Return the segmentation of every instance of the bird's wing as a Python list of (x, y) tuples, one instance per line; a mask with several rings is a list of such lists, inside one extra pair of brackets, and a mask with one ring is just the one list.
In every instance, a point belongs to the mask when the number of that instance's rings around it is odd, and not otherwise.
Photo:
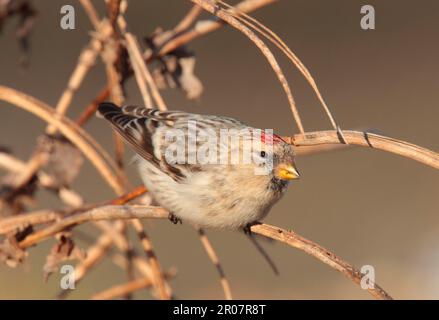
[(129, 106), (119, 107), (112, 103), (106, 102), (100, 104), (98, 110), (112, 125), (115, 130), (130, 144), (139, 155), (169, 175), (175, 180), (179, 180), (185, 178), (185, 174), (176, 166), (170, 164), (162, 157), (157, 157), (156, 150), (164, 147), (157, 148), (156, 143), (153, 138), (158, 128), (165, 126), (172, 128), (174, 122), (183, 117), (187, 117), (187, 113), (176, 111), (162, 111), (155, 109), (149, 109), (142, 107)]

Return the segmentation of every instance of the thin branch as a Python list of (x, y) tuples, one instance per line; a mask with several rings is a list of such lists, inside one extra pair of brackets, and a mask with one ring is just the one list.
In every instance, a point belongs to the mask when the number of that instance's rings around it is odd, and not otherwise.
[(89, 103), (89, 104), (83, 111), (78, 118), (77, 117), (76, 123), (78, 126), (82, 126), (94, 115), (98, 108), (99, 104), (109, 97), (110, 93), (108, 87), (105, 87), (92, 102)]
[(328, 152), (345, 150), (349, 149), (350, 146), (348, 144), (344, 144), (332, 145), (328, 144), (328, 145), (305, 146), (296, 146), (295, 151), (296, 155), (300, 157), (305, 156), (311, 155)]
[(235, 18), (226, 10), (220, 8), (209, 1), (203, 0), (190, 0), (193, 2), (203, 7), (207, 11), (225, 21), (230, 25), (240, 31), (250, 39), (258, 48), (260, 50), (271, 66), (283, 88), (288, 100), (294, 118), (300, 132), (304, 133), (304, 128), (292, 94), (291, 89), (285, 77), (283, 72), (276, 59), (269, 48), (266, 45), (255, 33)]
[(140, 220), (134, 218), (131, 222), (140, 240), (151, 268), (151, 275), (152, 281), (157, 290), (158, 295), (161, 299), (168, 300), (171, 298), (171, 293), (169, 289), (169, 285), (167, 285), (165, 276), (164, 275), (158, 259), (153, 249), (152, 242), (149, 237), (146, 233)]
[(95, 30), (99, 29), (101, 19), (98, 14), (94, 6), (90, 0), (79, 0), (82, 6), (94, 28)]
[[(359, 285), (364, 274), (331, 252), (315, 243), (291, 231), (287, 231), (277, 227), (265, 224), (258, 224), (251, 227), (251, 232), (253, 232), (278, 241), (305, 252), (340, 272)], [(386, 300), (390, 300), (393, 298), (377, 284), (375, 282), (373, 288), (367, 289), (372, 296), (378, 299)]]
[(113, 189), (119, 194), (123, 193), (123, 189), (114, 173), (117, 168), (111, 158), (93, 138), (69, 119), (59, 115), (49, 106), (33, 97), (27, 95), (23, 93), (4, 86), (0, 86), (0, 100), (3, 100), (34, 114), (52, 125), (62, 132), (63, 135), (67, 138), (88, 158), (98, 171)]
[[(5, 234), (14, 230), (18, 227), (25, 225), (34, 225), (50, 223), (60, 219), (63, 215), (61, 211), (51, 210), (39, 210), (33, 212), (27, 213), (23, 213), (19, 215), (11, 216), (0, 218), (0, 234)], [(143, 186), (139, 186), (131, 191), (113, 200), (107, 201), (106, 203), (98, 205), (92, 205), (88, 206), (88, 211), (101, 205), (122, 205), (146, 193), (146, 188)], [(79, 212), (79, 208), (75, 211)]]
[[(56, 106), (56, 111), (58, 115), (64, 115), (71, 103), (74, 95), (80, 86), (89, 70), (95, 63), (96, 59), (102, 48), (101, 41), (93, 37), (88, 46), (83, 50), (78, 59), (78, 62), (68, 82), (67, 87), (62, 94)], [(47, 129), (47, 133), (52, 134), (56, 131), (55, 127), (53, 125), (49, 125)]]
[[(135, 36), (128, 32), (124, 35), (127, 43), (127, 48), (130, 54), (130, 57), (135, 57), (131, 61), (133, 62), (133, 66), (136, 75), (136, 79), (143, 78), (151, 92), (152, 97), (160, 110), (166, 110), (166, 104), (161, 96), (152, 76), (147, 67), (142, 57), (139, 44)], [(144, 94), (143, 90), (142, 95)], [(141, 90), (142, 86), (140, 86)]]
[[(84, 202), (82, 198), (79, 194), (72, 190), (66, 187), (59, 187), (54, 177), (49, 175), (40, 169), (37, 173), (38, 182), (41, 186), (49, 190), (58, 192), (58, 198), (66, 204), (72, 207), (78, 207), (82, 206)], [(0, 167), (4, 168), (9, 171), (21, 174), (27, 170), (32, 172), (36, 169), (30, 166), (22, 161), (7, 153), (0, 152)]]
[(0, 235), (9, 233), (14, 231), (21, 227), (30, 225), (35, 226), (41, 224), (50, 223), (59, 219), (62, 217), (62, 214), (53, 210), (46, 210), (42, 209), (44, 210), (34, 211), (34, 212), (0, 218)]
[[(87, 258), (75, 267), (76, 283), (83, 278), (84, 278), (88, 271), (92, 269), (96, 265), (104, 258), (106, 253), (110, 250), (112, 242), (124, 253), (124, 256), (120, 256), (126, 261), (125, 269), (129, 270), (131, 260), (127, 257), (134, 258), (134, 253), (131, 249), (127, 239), (121, 234), (125, 228), (125, 223), (121, 221), (116, 221), (113, 227), (102, 224), (96, 224), (96, 226), (106, 231), (100, 236), (94, 245), (88, 249)], [(122, 205), (142, 195), (146, 192), (146, 188), (141, 186), (117, 198), (107, 202), (107, 204)], [(135, 267), (146, 277), (151, 278), (151, 271), (148, 263), (142, 259), (138, 258), (134, 260)], [(65, 298), (70, 292), (70, 290), (63, 290), (58, 294), (58, 298)]]
[(216, 268), (220, 278), (220, 282), (224, 292), (225, 298), (225, 299), (229, 300), (233, 300), (229, 282), (228, 281), (221, 265), (218, 257), (211, 243), (205, 233), (203, 229), (198, 229), (198, 234), (199, 232), (200, 239), (205, 250), (209, 257), (209, 258)]
[(193, 5), (192, 7), (184, 17), (173, 30), (176, 34), (183, 31), (187, 29), (192, 25), (202, 12), (203, 10), (200, 6), (196, 5)]
[[(102, 50), (101, 42), (97, 39), (93, 38), (90, 42), (88, 46), (82, 51), (78, 59), (78, 62), (68, 82), (68, 85), (62, 94), (56, 106), (55, 111), (58, 117), (64, 115), (70, 105), (74, 95), (90, 69), (95, 63), (98, 53)], [(81, 1), (85, 6), (85, 8), (95, 26), (98, 27), (96, 19), (98, 19), (97, 14), (90, 2), (86, 0)], [(40, 165), (34, 166), (29, 165), (25, 171), (31, 176), (37, 173), (43, 164), (43, 163), (38, 164)], [(46, 133), (50, 134), (54, 134), (57, 128), (49, 122), (46, 128)], [(35, 160), (40, 156), (38, 153), (33, 155), (33, 156), (29, 162), (30, 164), (35, 163)], [(102, 29), (103, 34), (106, 29)]]
[[(123, 236), (122, 232), (126, 229), (126, 225), (124, 221), (116, 221), (114, 225), (106, 224), (102, 221), (98, 221), (94, 224), (106, 233), (101, 235), (94, 245), (88, 249), (87, 258), (75, 267), (76, 285), (87, 274), (89, 270), (99, 263), (110, 249), (113, 242), (124, 254), (123, 258), (126, 263), (126, 270), (130, 270), (132, 257), (133, 259), (135, 254), (129, 244), (127, 238)], [(122, 205), (132, 200), (146, 192), (145, 187), (139, 187), (106, 203), (117, 205)], [(151, 277), (151, 270), (148, 263), (144, 260), (138, 257), (134, 266), (146, 277)], [(69, 294), (70, 290), (63, 290), (58, 294), (58, 298), (63, 299)]]
[[(127, 42), (127, 47), (139, 86), (141, 90), (146, 106), (152, 107), (151, 100), (146, 85), (148, 84), (153, 96), (162, 111), (166, 107), (144, 62), (141, 54), (139, 44), (133, 35), (125, 32), (126, 27), (126, 23), (122, 15), (126, 8), (127, 4), (125, 0), (121, 6), (121, 1), (111, 1), (107, 4), (114, 15), (114, 19), (112, 25), (114, 29), (116, 20), (118, 21), (121, 30)], [(139, 220), (136, 219), (131, 222), (139, 238), (147, 256), (151, 269), (152, 280), (159, 296), (162, 299), (169, 299), (171, 296), (170, 288), (167, 284), (161, 270), (160, 264), (154, 252), (152, 243)], [(119, 106), (122, 102), (121, 99), (116, 99), (113, 91), (119, 82), (113, 79), (110, 86), (113, 99)], [(111, 80), (111, 73), (114, 77), (115, 69), (111, 61), (106, 61), (108, 78)], [(113, 9), (117, 5), (117, 10)], [(116, 15), (114, 11), (118, 11)], [(120, 6), (122, 7), (119, 11)]]
[(302, 74), (308, 82), (314, 91), (316, 95), (328, 117), (334, 129), (338, 130), (339, 127), (335, 120), (335, 119), (325, 101), (314, 79), (309, 71), (299, 58), (295, 55), (292, 51), (278, 35), (257, 20), (243, 12), (240, 11), (222, 1), (217, 1), (230, 10), (232, 14), (236, 12), (237, 13), (233, 15), (242, 22), (251, 27), (266, 38), (280, 49), (293, 63)]
[[(412, 159), (437, 169), (439, 169), (439, 153), (430, 150), (404, 141), (376, 134), (356, 131), (343, 130), (343, 135), (349, 144), (378, 149), (400, 155), (404, 157)], [(332, 131), (324, 131), (310, 132), (303, 134), (299, 134), (289, 137), (284, 137), (285, 141), (296, 146), (309, 146), (333, 144), (343, 144), (336, 130)]]
[(109, 0), (107, 4), (108, 14), (109, 19), (110, 23), (115, 30), (117, 19), (118, 17), (120, 12), (120, 8), (121, 0)]
[[(224, 26), (224, 22), (216, 18), (214, 19), (199, 21), (190, 29), (177, 35), (173, 38), (166, 42), (161, 48), (158, 55), (163, 56), (170, 52), (187, 43), (193, 40), (217, 30), (223, 26)], [(240, 12), (249, 13), (268, 5), (273, 3), (277, 0), (244, 0), (235, 5), (234, 8)]]
[[(125, 296), (126, 295), (130, 294), (143, 289), (151, 287), (153, 283), (151, 279), (147, 277), (143, 278), (133, 280), (133, 281), (114, 286), (110, 288), (100, 292), (96, 294), (91, 297), (92, 300), (107, 300)], [(175, 269), (170, 271), (164, 273), (165, 279), (170, 279), (176, 275)]]
[[(36, 232), (28, 236), (18, 244), (20, 248), (26, 248), (72, 226), (81, 224), (90, 221), (128, 219), (168, 219), (168, 213), (165, 209), (158, 207), (136, 206), (104, 206), (63, 219), (46, 228)], [(251, 231), (301, 250), (309, 254), (343, 274), (357, 284), (360, 284), (361, 279), (364, 275), (358, 270), (331, 252), (315, 243), (300, 236), (296, 233), (266, 224), (258, 224), (251, 227)], [(373, 288), (368, 289), (369, 293), (376, 298), (381, 299), (391, 299), (391, 297), (380, 287), (375, 283)]]
[(18, 176), (14, 180), (14, 188), (19, 189), (23, 187), (33, 178), (35, 174), (40, 168), (46, 164), (48, 159), (47, 154), (37, 151), (24, 166), (23, 170), (19, 172)]
[[(100, 236), (95, 245), (91, 246), (88, 250), (87, 257), (82, 263), (77, 265), (75, 269), (76, 284), (85, 277), (88, 271), (103, 259), (105, 255), (111, 248), (111, 244), (114, 243), (118, 249), (124, 253), (124, 255), (115, 255), (116, 261), (118, 265), (125, 269), (129, 269), (132, 261), (133, 266), (139, 271), (142, 276), (149, 279), (153, 278), (152, 270), (149, 263), (147, 263), (145, 257), (140, 257), (133, 251), (129, 253), (129, 259), (127, 256), (128, 250), (131, 250), (130, 246), (125, 237), (121, 233), (125, 227), (125, 223), (122, 221), (116, 221), (114, 225), (104, 224), (100, 224), (105, 221), (98, 221), (97, 226), (106, 232)], [(65, 298), (70, 292), (70, 290), (65, 290), (58, 293), (58, 298)]]
[[(179, 34), (172, 38), (161, 47), (157, 56), (161, 57), (167, 54), (181, 46), (191, 41), (201, 37), (219, 29), (220, 28), (225, 25), (223, 21), (216, 19), (210, 20), (200, 21), (195, 24), (195, 26), (188, 30)], [(87, 106), (83, 113), (77, 121), (78, 125), (82, 125), (89, 120), (92, 115), (96, 112), (99, 104), (109, 97), (110, 92), (107, 86), (106, 86), (100, 90), (100, 91), (92, 103)], [(278, 0), (244, 0), (236, 4), (235, 8), (241, 12), (247, 13), (255, 11), (263, 7), (272, 4)], [(153, 54), (149, 51), (143, 55), (148, 64), (153, 58)]]
[(162, 218), (169, 213), (164, 209), (159, 207), (131, 206), (112, 206), (110, 205), (97, 208), (68, 217), (56, 222), (48, 227), (31, 234), (19, 243), (20, 248), (26, 248), (52, 236), (59, 232), (76, 225), (91, 221), (125, 219), (158, 218)]
[[(95, 267), (106, 255), (111, 250), (111, 246), (114, 242), (122, 252), (129, 249), (128, 243), (121, 233), (125, 227), (125, 224), (121, 221), (116, 221), (113, 225), (107, 224), (102, 224), (103, 221), (99, 221), (95, 224), (106, 232), (100, 236), (94, 245), (90, 246), (87, 251), (86, 258), (76, 265), (75, 270), (75, 284), (76, 286), (81, 282), (91, 269)], [(63, 290), (58, 293), (57, 298), (60, 299), (65, 299), (72, 290)], [(148, 265), (146, 265), (145, 269), (141, 268), (140, 271), (146, 270), (147, 274), (144, 275), (148, 277), (150, 273)]]
[(153, 106), (152, 100), (148, 91), (147, 82), (142, 69), (142, 66), (144, 63), (142, 56), (139, 52), (138, 44), (134, 37), (131, 34), (127, 33), (125, 35), (126, 42), (126, 46), (128, 53), (130, 57), (131, 64), (134, 71), (135, 78), (136, 80), (142, 96), (144, 105), (148, 108), (152, 108)]
[[(97, 265), (110, 249), (113, 242), (113, 239), (107, 234), (103, 234), (97, 239), (96, 244), (87, 249), (86, 258), (82, 260), (80, 264), (76, 265), (75, 270), (75, 286), (77, 286), (80, 282), (91, 269)], [(71, 290), (63, 290), (58, 293), (57, 298), (60, 299), (65, 299), (70, 292), (71, 294)]]
[(144, 185), (140, 185), (129, 192), (123, 195), (122, 195), (115, 199), (108, 202), (107, 203), (107, 204), (118, 205), (122, 205), (145, 194), (147, 191), (146, 187)]

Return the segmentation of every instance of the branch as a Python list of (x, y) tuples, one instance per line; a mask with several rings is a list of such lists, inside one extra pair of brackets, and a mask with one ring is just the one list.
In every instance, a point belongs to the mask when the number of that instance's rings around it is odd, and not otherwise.
[[(251, 226), (251, 231), (271, 239), (278, 241), (305, 252), (340, 272), (357, 284), (360, 284), (361, 280), (364, 275), (358, 270), (331, 252), (315, 243), (291, 231), (287, 231), (277, 227), (265, 224)], [(368, 289), (369, 293), (377, 299), (390, 300), (393, 298), (380, 287), (375, 282), (373, 288)]]
[(209, 258), (216, 268), (220, 278), (220, 281), (225, 297), (226, 300), (232, 300), (232, 295), (229, 282), (228, 281), (225, 274), (218, 257), (211, 243), (205, 233), (203, 229), (198, 229), (199, 237), (200, 235), (200, 240), (205, 250), (209, 257)]
[[(87, 46), (81, 53), (78, 59), (77, 64), (68, 81), (67, 88), (63, 92), (56, 106), (56, 112), (60, 115), (64, 115), (67, 111), (72, 101), (75, 94), (84, 80), (87, 74), (90, 70), (92, 66), (94, 66), (98, 55), (102, 50), (102, 44), (99, 38), (92, 38)], [(49, 125), (46, 131), (52, 134), (57, 130), (53, 125)], [(102, 33), (106, 32), (105, 36), (108, 36), (110, 31), (108, 28), (102, 28)], [(84, 3), (88, 3), (85, 0)]]
[(36, 232), (30, 235), (20, 242), (19, 245), (22, 248), (27, 248), (45, 239), (54, 235), (59, 232), (76, 225), (91, 221), (124, 219), (161, 218), (168, 218), (168, 213), (165, 209), (158, 207), (132, 206), (114, 206), (110, 205), (89, 210), (63, 219), (42, 230)]
[[(19, 243), (19, 248), (26, 248), (72, 226), (81, 224), (90, 221), (106, 220), (129, 219), (168, 219), (168, 213), (165, 209), (158, 207), (134, 206), (117, 206), (113, 205), (93, 209), (61, 220), (46, 228), (29, 235)], [(357, 284), (359, 284), (363, 275), (360, 271), (341, 259), (333, 253), (313, 242), (293, 232), (269, 225), (265, 224), (251, 226), (251, 231), (301, 250), (309, 254), (343, 274)], [(380, 299), (392, 299), (379, 285), (375, 284), (374, 287), (368, 290), (373, 297)]]
[[(129, 53), (133, 67), (135, 75), (142, 93), (143, 98), (145, 103), (150, 102), (149, 94), (145, 98), (146, 86), (147, 85), (150, 90), (152, 96), (158, 108), (163, 111), (167, 109), (166, 105), (163, 99), (160, 94), (152, 76), (147, 67), (142, 57), (139, 44), (136, 38), (133, 34), (126, 32), (125, 37), (127, 44), (127, 49)], [(142, 90), (143, 86), (145, 88)]]
[(202, 12), (203, 10), (200, 6), (196, 5), (193, 5), (192, 7), (186, 15), (178, 24), (174, 29), (174, 32), (177, 33), (181, 32), (189, 28), (199, 16)]
[(35, 226), (35, 225), (49, 223), (61, 218), (62, 215), (60, 213), (53, 210), (46, 210), (42, 209), (44, 210), (35, 211), (31, 213), (19, 214), (21, 215), (8, 216), (0, 219), (0, 235), (6, 234), (12, 232), (16, 230), (22, 226), (26, 226), (30, 225)]
[(5, 101), (34, 114), (56, 128), (67, 138), (86, 156), (112, 188), (120, 195), (124, 190), (114, 173), (118, 169), (109, 155), (103, 149), (92, 137), (70, 120), (62, 115), (58, 115), (55, 110), (46, 104), (40, 101), (35, 98), (13, 89), (4, 86), (0, 86), (0, 99)]
[(139, 45), (136, 39), (133, 35), (129, 33), (125, 33), (126, 44), (126, 48), (130, 57), (130, 61), (132, 66), (135, 77), (137, 83), (143, 99), (144, 106), (147, 108), (152, 108), (153, 106), (152, 100), (150, 95), (148, 91), (147, 81), (145, 76), (145, 69), (146, 67), (144, 63), (142, 55), (139, 49)]
[(120, 10), (121, 0), (111, 0), (107, 3), (108, 16), (109, 16), (110, 23), (115, 29), (117, 19), (119, 15)]
[[(344, 137), (349, 144), (372, 148), (386, 151), (406, 157), (422, 163), (439, 170), (439, 154), (430, 150), (404, 141), (366, 132), (343, 130)], [(299, 134), (289, 137), (283, 137), (287, 142), (298, 147), (305, 146), (310, 146), (332, 144), (343, 144), (336, 130), (332, 131), (323, 131), (311, 132), (303, 134)]]
[(169, 300), (172, 295), (170, 288), (166, 281), (166, 277), (162, 271), (162, 268), (153, 248), (152, 242), (149, 237), (146, 233), (140, 220), (139, 219), (135, 219), (131, 221), (143, 248), (151, 269), (151, 274), (152, 282), (156, 288), (158, 296), (163, 300)]
[[(208, 20), (198, 21), (195, 26), (182, 33), (171, 39), (163, 45), (159, 52), (158, 56), (163, 56), (170, 52), (187, 43), (193, 40), (217, 30), (224, 25), (224, 21), (217, 19), (212, 20)], [(235, 10), (244, 13), (249, 13), (267, 5), (274, 3), (277, 0), (244, 0), (234, 6)]]
[(101, 22), (101, 19), (98, 14), (96, 10), (90, 0), (79, 0), (86, 13), (89, 18), (90, 21), (95, 29), (98, 29)]
[[(191, 28), (184, 32), (179, 33), (174, 37), (170, 39), (161, 47), (157, 56), (161, 57), (167, 54), (181, 46), (186, 44), (193, 40), (201, 37), (219, 29), (220, 28), (225, 25), (223, 21), (216, 19), (199, 21)], [(95, 112), (99, 104), (109, 97), (110, 93), (109, 88), (106, 86), (100, 90), (100, 91), (94, 100), (85, 109), (77, 121), (79, 125), (85, 124)], [(271, 4), (278, 0), (243, 0), (234, 7), (242, 13), (249, 13)], [(147, 63), (151, 62), (154, 55), (149, 49), (144, 55)]]
[(239, 11), (239, 9), (229, 5), (224, 2), (219, 0), (218, 2), (230, 10), (232, 15), (241, 22), (245, 24), (253, 29), (263, 36), (280, 49), (297, 68), (302, 74), (310, 85), (314, 91), (323, 108), (329, 119), (334, 129), (338, 130), (339, 127), (335, 120), (335, 119), (325, 101), (314, 79), (309, 71), (299, 58), (295, 55), (292, 51), (278, 35), (257, 20), (243, 12)]
[(192, 2), (197, 4), (207, 11), (223, 20), (236, 29), (242, 32), (247, 38), (253, 42), (262, 53), (269, 63), (276, 75), (286, 95), (296, 123), (300, 132), (304, 134), (304, 128), (293, 97), (291, 89), (285, 77), (283, 72), (271, 50), (267, 46), (255, 33), (234, 17), (229, 11), (221, 9), (212, 2), (204, 0), (191, 0)]
[[(38, 181), (41, 186), (51, 191), (56, 191), (59, 199), (69, 206), (74, 207), (78, 207), (82, 206), (84, 202), (81, 196), (73, 190), (66, 187), (59, 187), (56, 182), (55, 178), (41, 170), (37, 172)], [(9, 171), (17, 173), (21, 173), (29, 169), (29, 165), (23, 162), (19, 159), (7, 153), (0, 151), (0, 168), (4, 168)]]
[[(119, 284), (121, 285), (116, 285), (110, 288), (93, 295), (91, 298), (93, 300), (107, 300), (125, 296), (129, 294), (142, 289), (152, 287), (153, 283), (151, 279), (147, 277), (143, 278), (140, 278), (127, 283)], [(164, 273), (165, 279), (169, 279), (175, 276), (176, 274), (175, 270), (173, 270)]]

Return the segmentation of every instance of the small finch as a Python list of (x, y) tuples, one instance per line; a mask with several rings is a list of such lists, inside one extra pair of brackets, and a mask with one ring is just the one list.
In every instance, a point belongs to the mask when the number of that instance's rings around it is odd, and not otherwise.
[[(170, 212), (170, 219), (173, 223), (184, 221), (196, 227), (234, 229), (243, 228), (248, 231), (250, 226), (265, 217), (271, 208), (282, 196), (288, 186), (290, 180), (300, 178), (295, 165), (293, 147), (278, 136), (250, 127), (235, 119), (220, 116), (195, 114), (179, 111), (162, 111), (132, 106), (119, 107), (107, 102), (99, 105), (99, 113), (111, 123), (114, 129), (133, 147), (137, 154), (137, 164), (144, 183), (156, 202)], [(233, 140), (238, 131), (240, 140)], [(226, 132), (231, 136), (223, 139)], [(247, 150), (250, 158), (244, 155)], [(218, 160), (218, 154), (222, 155)]]

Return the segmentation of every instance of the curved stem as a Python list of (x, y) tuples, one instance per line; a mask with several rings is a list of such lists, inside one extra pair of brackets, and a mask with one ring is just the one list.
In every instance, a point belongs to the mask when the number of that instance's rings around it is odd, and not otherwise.
[[(439, 153), (430, 150), (404, 141), (376, 134), (357, 131), (343, 130), (343, 136), (350, 145), (355, 145), (377, 149), (390, 152), (396, 154), (412, 159), (437, 169), (439, 169)], [(299, 147), (304, 146), (309, 146), (333, 144), (345, 144), (335, 129), (328, 131), (322, 131), (310, 132), (302, 134), (297, 134), (290, 137), (283, 137), (283, 139), (289, 143)]]
[[(50, 226), (31, 234), (19, 243), (19, 248), (26, 248), (39, 242), (65, 229), (90, 221), (125, 219), (144, 219), (148, 218), (161, 219), (168, 219), (168, 212), (164, 209), (160, 207), (141, 206), (111, 205), (97, 208), (68, 217), (54, 223)], [(331, 252), (317, 244), (291, 231), (287, 231), (277, 227), (265, 224), (259, 224), (251, 226), (251, 231), (301, 250), (313, 256), (317, 259), (343, 274), (357, 284), (359, 284), (363, 275), (360, 271)], [(371, 295), (379, 299), (393, 299), (379, 286), (375, 283), (373, 288), (367, 288)]]
[(115, 175), (116, 166), (109, 155), (87, 133), (70, 120), (63, 116), (57, 115), (53, 108), (35, 98), (13, 89), (4, 86), (0, 86), (0, 99), (5, 101), (34, 114), (56, 128), (67, 138), (86, 156), (112, 188), (119, 194), (123, 194), (123, 187)]

